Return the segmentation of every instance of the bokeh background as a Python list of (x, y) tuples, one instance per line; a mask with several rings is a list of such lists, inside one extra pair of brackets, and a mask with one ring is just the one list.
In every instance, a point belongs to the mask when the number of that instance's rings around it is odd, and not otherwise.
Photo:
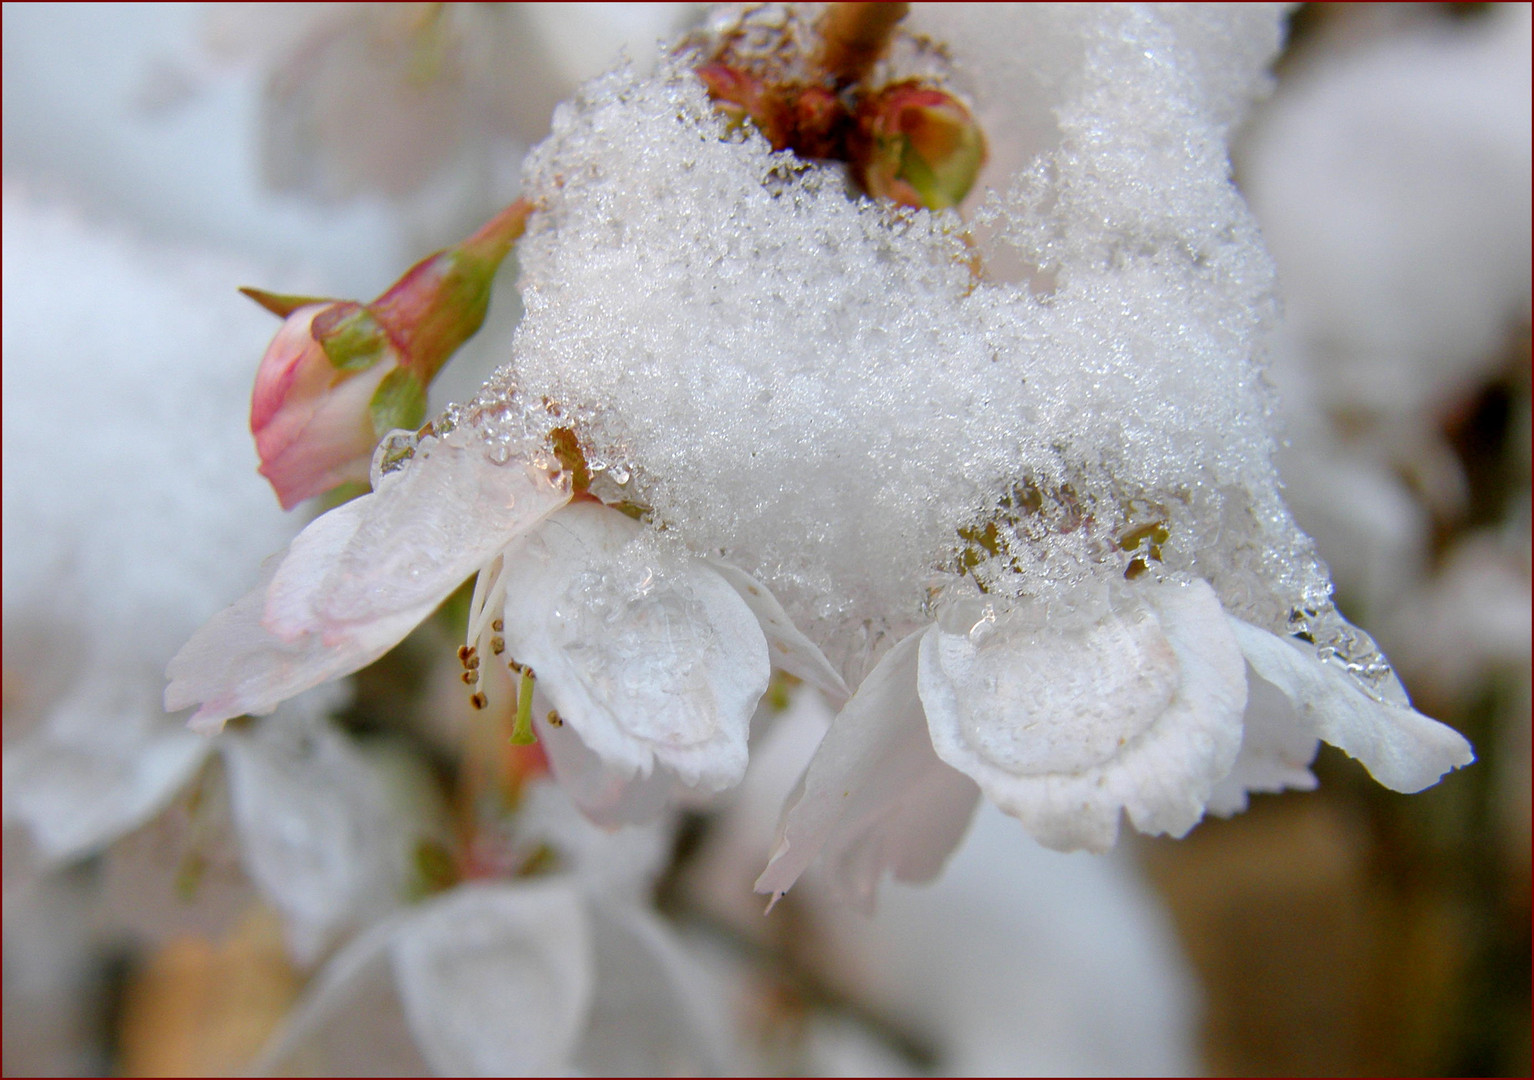
[[(1417, 797), (1390, 794), (1329, 746), (1318, 759), (1319, 792), (1255, 797), (1247, 814), (1203, 823), (1182, 842), (1132, 837), (1113, 866), (1140, 918), (1181, 952), (1165, 963), (1192, 977), (1156, 1023), (1190, 1033), (1190, 1057), (1146, 1055), (1218, 1074), (1528, 1075), (1530, 1068), (1530, 41), (1528, 5), (1364, 5), (1297, 6), (1271, 98), (1254, 112), (1235, 149), (1235, 167), (1278, 261), (1290, 321), (1273, 359), (1290, 438), (1281, 461), (1292, 507), (1334, 571), (1341, 610), (1376, 635), (1420, 709), (1465, 733), (1479, 761)], [(299, 80), (292, 72), (316, 23), (299, 5), (40, 5), (4, 6), (4, 163), (8, 233), (38, 207), (149, 249), (197, 250), (277, 287), (371, 297), (414, 259), (454, 241), (516, 193), (518, 162), (560, 100), (626, 46), (634, 53), (699, 16), (693, 5), (520, 6), (435, 98), (385, 54)], [(9, 817), (5, 835), (5, 1074), (199, 1075), (243, 1070), (307, 978), (285, 953), (275, 916), (252, 902), (237, 859), (222, 847), (217, 770), (110, 852), (44, 867)], [(825, 1071), (847, 1062), (905, 1072), (942, 1067), (918, 1024), (852, 977), (839, 982), (714, 899), (707, 870), (725, 826), (701, 813), (683, 824), (657, 902), (672, 919), (756, 966), (746, 1031), (761, 1045), (744, 1070)], [(986, 892), (1002, 915), (1031, 887), (1022, 870), (986, 860), (993, 828), (977, 824), (974, 851), (935, 897), (961, 920), (966, 896)], [(6, 745), (26, 735), (36, 680), (12, 598), (25, 590), (6, 577)], [(435, 389), (447, 401), (478, 385), (518, 310), (504, 273), (488, 328)], [(8, 242), (5, 266), (6, 353), (27, 317), (14, 280), (66, 296), (78, 281), (36, 282), (50, 262), (14, 259)], [(977, 1043), (1030, 1000), (1041, 1010), (1058, 971), (1028, 969), (1036, 997), (967, 1008), (974, 1025), (942, 1021)], [(6, 364), (6, 519), (20, 520), (18, 470), (49, 449), (16, 442), (11, 362)], [(1016, 919), (977, 923), (974, 933), (1005, 935), (1072, 917), (1058, 896)], [(823, 1016), (819, 1039), (882, 1047), (863, 1054), (792, 1049)], [(846, 956), (895, 945), (826, 924)], [(886, 918), (932, 928), (932, 914), (898, 893)], [(382, 672), (364, 680), (356, 711), (400, 689)], [(325, 131), (370, 129), (379, 135), (327, 148)], [(90, 387), (60, 386), (61, 416)], [(112, 349), (152, 350), (154, 342), (126, 335)], [(1089, 1032), (1091, 1020), (1070, 1013), (1056, 1024)], [(377, 69), (374, 83), (342, 80), (359, 67)], [(48, 362), (18, 345), (16, 363)], [(1017, 1068), (1044, 1068), (1018, 1049)]]

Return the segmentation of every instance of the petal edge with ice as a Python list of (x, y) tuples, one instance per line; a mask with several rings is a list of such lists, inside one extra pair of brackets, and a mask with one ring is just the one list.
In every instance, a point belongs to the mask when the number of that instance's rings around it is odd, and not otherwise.
[(843, 678), (817, 646), (796, 627), (776, 597), (752, 575), (720, 559), (710, 559), (709, 564), (741, 597), (758, 619), (768, 642), (773, 664), (823, 692), (834, 708), (842, 707), (851, 695)]
[(314, 613), (328, 625), (372, 620), (427, 601), (438, 602), (518, 535), (526, 532), (572, 497), (567, 476), (546, 473), (516, 460), (497, 465), (489, 459), (487, 448), (454, 432), (419, 448), (408, 467), (380, 479), (374, 505), (359, 523), (354, 535), (332, 561), (315, 568), (324, 572), (311, 602)]
[(190, 724), (199, 730), (217, 731), (222, 722), (242, 714), (267, 714), (282, 701), (320, 683), (352, 673), (383, 655), (421, 622), (469, 575), (502, 547), (569, 500), (568, 485), (519, 463), (495, 466), (473, 447), (444, 441), (422, 451), (401, 476), (383, 478), (379, 490), (340, 506), (310, 523), (258, 587), (200, 628), (167, 666), (166, 710), (201, 705)]
[(1372, 699), (1341, 669), (1318, 660), (1311, 645), (1285, 639), (1233, 617), (1229, 620), (1245, 657), (1256, 674), (1280, 690), (1289, 700), (1299, 723), (1325, 741), (1360, 761), (1377, 781), (1395, 791), (1411, 794), (1433, 785), (1448, 771), (1469, 764), (1475, 757), (1470, 745), (1458, 732), (1407, 707), (1388, 704)]

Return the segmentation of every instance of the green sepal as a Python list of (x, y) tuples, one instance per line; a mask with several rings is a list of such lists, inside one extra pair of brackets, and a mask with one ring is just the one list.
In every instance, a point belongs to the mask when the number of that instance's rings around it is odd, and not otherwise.
[(427, 404), (425, 389), (418, 377), (408, 369), (396, 368), (385, 376), (378, 386), (369, 403), (369, 413), (375, 434), (379, 439), (394, 429), (415, 429), (420, 427), (424, 420)]
[(311, 334), (320, 345), (333, 366), (339, 370), (353, 372), (366, 370), (385, 358), (391, 348), (389, 338), (372, 314), (363, 306), (354, 302), (339, 302), (316, 315), (311, 325)]
[(251, 287), (240, 287), (238, 291), (252, 300), (268, 311), (284, 319), (300, 308), (311, 305), (332, 302), (327, 298), (273, 293)]

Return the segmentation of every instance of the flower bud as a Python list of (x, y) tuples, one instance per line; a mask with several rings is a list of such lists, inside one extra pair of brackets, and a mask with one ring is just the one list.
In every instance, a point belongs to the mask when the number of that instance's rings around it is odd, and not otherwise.
[(956, 206), (970, 190), (987, 155), (983, 134), (966, 107), (953, 94), (915, 82), (903, 82), (888, 87), (865, 99), (859, 107), (852, 149), (852, 164), (859, 182), (870, 195), (918, 208), (938, 209)]
[[(398, 354), (386, 341), (359, 356), (354, 326), (347, 326), (348, 309), (364, 312), (360, 305), (347, 302), (301, 306), (289, 315), (260, 362), (252, 398), (251, 425), (261, 462), (259, 470), (271, 483), (285, 509), (348, 481), (366, 481), (376, 435), (368, 406), (385, 378), (400, 367)], [(340, 364), (327, 353), (326, 340), (339, 343), (336, 351), (344, 360)], [(362, 356), (372, 356), (371, 364), (361, 364)], [(343, 325), (340, 333), (333, 332), (337, 322)]]
[(252, 401), (251, 424), (261, 462), (259, 471), (271, 482), (284, 508), (348, 482), (366, 482), (375, 443), (391, 429), (418, 427), (425, 418), (427, 385), (451, 356), (484, 322), (493, 277), (513, 242), (521, 235), (532, 206), (519, 199), (462, 244), (424, 259), (370, 304), (278, 295), (251, 289), (241, 291), (286, 320), (258, 368)]

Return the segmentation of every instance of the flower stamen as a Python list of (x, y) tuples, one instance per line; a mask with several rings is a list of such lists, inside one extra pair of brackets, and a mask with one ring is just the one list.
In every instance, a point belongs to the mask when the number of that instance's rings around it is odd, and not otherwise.
[[(462, 676), (464, 683), (474, 688), (474, 697), (487, 701), (483, 688), (482, 656), (486, 651), (498, 657), (505, 652), (505, 639), (500, 635), (504, 630), (504, 618), (491, 616), (503, 606), (505, 595), (503, 556), (499, 554), (477, 574), (470, 605), (465, 644), (459, 647), (457, 655), (464, 669)], [(484, 704), (475, 704), (475, 708), (483, 708)]]

